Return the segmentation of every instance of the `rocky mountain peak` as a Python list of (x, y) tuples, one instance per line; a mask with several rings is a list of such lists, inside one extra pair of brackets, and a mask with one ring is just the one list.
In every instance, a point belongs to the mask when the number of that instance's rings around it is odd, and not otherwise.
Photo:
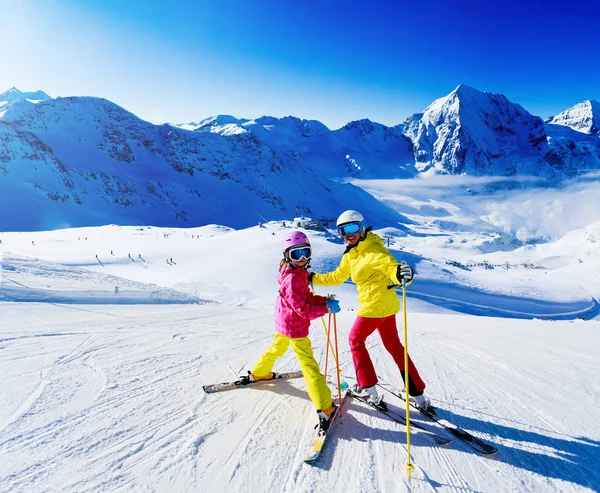
[(553, 117), (547, 120), (547, 123), (561, 125), (569, 127), (577, 131), (592, 135), (597, 135), (600, 131), (600, 103), (594, 100), (587, 100), (573, 106)]

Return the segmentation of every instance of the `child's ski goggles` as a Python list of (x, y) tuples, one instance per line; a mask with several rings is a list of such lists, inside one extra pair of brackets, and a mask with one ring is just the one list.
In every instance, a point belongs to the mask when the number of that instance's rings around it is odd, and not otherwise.
[(352, 234), (352, 235), (356, 234), (360, 232), (362, 228), (361, 222), (353, 222), (347, 223), (342, 225), (337, 228), (339, 235), (344, 239), (348, 234)]
[(300, 246), (298, 247), (294, 247), (288, 250), (288, 254), (289, 258), (293, 261), (300, 261), (303, 259), (310, 260), (311, 256), (311, 246)]

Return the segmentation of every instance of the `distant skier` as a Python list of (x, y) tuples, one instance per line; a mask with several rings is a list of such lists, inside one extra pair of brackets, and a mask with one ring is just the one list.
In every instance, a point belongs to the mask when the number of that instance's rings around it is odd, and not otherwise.
[(241, 377), (243, 382), (271, 379), (275, 376), (272, 369), (276, 359), (282, 356), (291, 345), (300, 365), (301, 370), (306, 381), (308, 393), (317, 410), (320, 427), (325, 430), (329, 427), (329, 420), (337, 407), (332, 401), (331, 392), (314, 356), (309, 335), (310, 321), (330, 312), (335, 313), (340, 312), (339, 301), (327, 297), (314, 295), (310, 290), (307, 270), (311, 257), (311, 246), (306, 235), (298, 230), (285, 235), (283, 242), (283, 257), (281, 261), (278, 279), (279, 287), (275, 310), (275, 327), (276, 331), (272, 345), (258, 360), (247, 376)]
[[(359, 304), (358, 315), (349, 335), (349, 342), (358, 382), (352, 390), (356, 393), (368, 398), (379, 407), (386, 407), (382, 395), (378, 394), (376, 386), (378, 379), (365, 343), (367, 338), (377, 329), (385, 348), (392, 356), (404, 379), (405, 374), (404, 361), (404, 348), (400, 341), (396, 324), (396, 314), (400, 309), (399, 299), (392, 285), (401, 285), (403, 280), (410, 284), (413, 278), (413, 270), (409, 265), (403, 262), (399, 264), (387, 249), (379, 236), (371, 232), (371, 226), (365, 228), (363, 215), (353, 210), (348, 210), (340, 215), (336, 223), (338, 232), (347, 245), (339, 265), (335, 271), (324, 274), (310, 273), (310, 281), (315, 285), (331, 286), (341, 284), (351, 277), (357, 287)], [(425, 408), (430, 405), (423, 393), (426, 386), (409, 356), (409, 393), (419, 408)]]

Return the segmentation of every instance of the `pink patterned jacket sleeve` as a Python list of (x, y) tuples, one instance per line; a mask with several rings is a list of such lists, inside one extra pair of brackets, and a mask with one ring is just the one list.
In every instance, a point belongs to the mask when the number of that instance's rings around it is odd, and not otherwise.
[(311, 292), (307, 277), (297, 275), (293, 275), (288, 277), (291, 279), (290, 286), (286, 294), (286, 299), (291, 307), (300, 317), (312, 320), (325, 315), (328, 311), (326, 304), (327, 298), (323, 296), (315, 295)]
[(328, 313), (326, 304), (327, 298), (323, 296), (314, 295), (310, 290), (306, 271), (294, 270), (289, 269), (280, 276), (279, 294), (276, 305), (276, 328), (279, 333), (291, 338), (308, 337), (310, 321)]

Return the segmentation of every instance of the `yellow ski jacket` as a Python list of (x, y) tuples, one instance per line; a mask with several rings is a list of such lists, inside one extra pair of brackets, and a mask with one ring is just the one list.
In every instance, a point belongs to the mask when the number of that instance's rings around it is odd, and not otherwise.
[(396, 290), (387, 287), (391, 285), (401, 285), (401, 281), (397, 277), (397, 271), (398, 263), (385, 246), (382, 238), (372, 232), (368, 232), (364, 240), (358, 242), (355, 246), (347, 248), (336, 270), (325, 274), (319, 274), (315, 273), (312, 277), (312, 284), (317, 285), (330, 286), (342, 284), (350, 277), (357, 287), (359, 304), (358, 315), (367, 318), (383, 318), (397, 313), (400, 309), (400, 303)]

